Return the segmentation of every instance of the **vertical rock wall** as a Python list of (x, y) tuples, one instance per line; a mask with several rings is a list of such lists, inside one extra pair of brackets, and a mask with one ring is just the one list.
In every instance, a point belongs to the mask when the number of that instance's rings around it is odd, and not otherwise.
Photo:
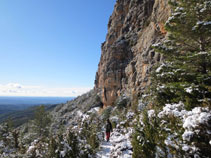
[(165, 38), (166, 32), (164, 28), (164, 24), (167, 19), (169, 15), (170, 11), (167, 0), (117, 0), (114, 10), (109, 20), (108, 27), (108, 32), (106, 37), (106, 41), (102, 45), (102, 52), (100, 62), (98, 66), (98, 72), (96, 73), (95, 88), (101, 89), (102, 101), (105, 106), (112, 105), (118, 96), (124, 91), (127, 95), (131, 96), (135, 93), (141, 94), (150, 83), (149, 74), (151, 70), (152, 65), (162, 60), (159, 54), (157, 54), (149, 47), (153, 44)]

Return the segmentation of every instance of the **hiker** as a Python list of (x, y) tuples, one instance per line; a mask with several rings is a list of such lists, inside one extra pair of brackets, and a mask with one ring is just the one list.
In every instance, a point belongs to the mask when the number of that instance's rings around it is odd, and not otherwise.
[(112, 125), (109, 119), (107, 119), (106, 130), (106, 137), (107, 143), (109, 141), (110, 137), (110, 132), (112, 132)]

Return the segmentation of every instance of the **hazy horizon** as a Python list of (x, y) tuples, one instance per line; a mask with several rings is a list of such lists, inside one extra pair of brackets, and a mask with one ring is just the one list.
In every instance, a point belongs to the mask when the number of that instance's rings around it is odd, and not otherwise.
[(0, 106), (5, 106), (3, 105), (7, 106), (11, 105), (15, 106), (22, 105), (26, 105), (30, 106), (33, 105), (50, 104), (55, 104), (66, 103), (66, 102), (71, 100), (75, 98), (73, 97), (43, 97), (44, 96), (40, 97), (22, 96), (0, 96)]

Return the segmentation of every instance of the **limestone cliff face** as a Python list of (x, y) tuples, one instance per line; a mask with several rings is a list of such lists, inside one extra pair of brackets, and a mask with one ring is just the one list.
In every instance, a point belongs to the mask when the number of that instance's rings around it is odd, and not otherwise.
[(153, 44), (165, 38), (166, 32), (164, 28), (164, 24), (168, 17), (170, 12), (170, 9), (168, 5), (168, 0), (117, 0), (114, 10), (109, 20), (108, 27), (108, 32), (106, 37), (106, 41), (102, 45), (102, 52), (100, 62), (98, 68), (98, 72), (96, 73), (95, 88), (101, 89), (101, 93), (102, 101), (105, 106), (112, 105), (118, 96), (124, 91), (127, 95), (131, 96), (135, 93), (141, 94), (150, 83), (149, 74), (151, 70), (152, 65), (162, 60), (159, 54), (157, 54), (149, 47)]

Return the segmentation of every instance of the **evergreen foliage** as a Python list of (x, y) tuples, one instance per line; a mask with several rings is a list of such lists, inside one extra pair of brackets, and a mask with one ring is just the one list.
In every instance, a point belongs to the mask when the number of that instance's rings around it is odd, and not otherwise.
[(122, 110), (126, 108), (127, 108), (129, 101), (129, 97), (128, 99), (125, 95), (121, 95), (123, 96), (118, 97), (115, 103), (115, 106), (119, 109), (117, 110)]
[(67, 158), (71, 157), (74, 158), (79, 157), (80, 151), (79, 142), (77, 137), (75, 133), (70, 131), (69, 132), (67, 138), (67, 142), (70, 148), (69, 152), (66, 155)]
[(60, 156), (58, 150), (57, 152), (58, 144), (53, 136), (52, 136), (49, 141), (49, 145), (47, 157), (50, 158), (59, 158)]
[(8, 118), (5, 122), (5, 123), (2, 124), (2, 128), (0, 130), (0, 140), (2, 140), (9, 145), (12, 146), (11, 133), (13, 129), (13, 123), (12, 119)]
[(18, 142), (19, 135), (19, 131), (15, 130), (13, 130), (12, 133), (14, 145), (15, 148), (19, 148), (19, 140)]
[(40, 105), (42, 106), (37, 107), (35, 112), (34, 119), (34, 124), (36, 128), (34, 129), (36, 129), (39, 136), (47, 136), (48, 134), (48, 128), (51, 123), (51, 119), (50, 117), (45, 110), (45, 106), (44, 105)]
[(134, 158), (145, 157), (209, 157), (210, 153), (211, 153), (209, 141), (211, 139), (210, 130), (210, 123), (211, 115), (210, 111), (211, 105), (211, 15), (211, 0), (179, 0), (170, 2), (173, 12), (164, 26), (168, 32), (168, 39), (152, 46), (158, 52), (162, 54), (164, 58), (164, 62), (155, 69), (152, 80), (151, 96), (153, 96), (153, 104), (149, 108), (153, 109), (153, 115), (144, 111), (140, 120), (135, 129), (132, 142), (134, 150), (133, 156)]
[(48, 143), (49, 143), (48, 152), (47, 157), (50, 158), (61, 158), (59, 157), (68, 158), (75, 158), (80, 157), (80, 150), (79, 141), (77, 136), (74, 132), (70, 131), (65, 135), (61, 133), (58, 133), (57, 136), (51, 136), (51, 137)]
[(170, 3), (174, 11), (171, 16), (166, 23), (165, 27), (169, 34), (168, 40), (160, 44), (154, 45), (155, 50), (163, 54), (165, 61), (155, 72), (154, 77), (154, 82), (157, 88), (155, 89), (156, 93), (153, 95), (157, 95), (158, 104), (162, 105), (166, 103), (175, 103), (181, 101), (185, 103), (187, 109), (191, 109), (197, 106), (210, 106), (211, 92), (211, 22), (211, 2), (207, 0), (179, 0), (174, 2)]
[(89, 152), (94, 153), (99, 146), (100, 142), (99, 144), (99, 139), (97, 135), (100, 129), (99, 130), (100, 126), (99, 128), (100, 125), (99, 122), (88, 124), (88, 122), (84, 122), (83, 127), (81, 133), (82, 139), (86, 140), (88, 145), (90, 146), (92, 151)]
[(135, 133), (134, 133), (132, 142), (133, 148), (133, 158), (142, 158), (155, 157), (156, 149), (157, 142), (159, 129), (158, 128), (158, 122), (154, 117), (153, 120), (149, 120), (151, 119), (149, 118), (146, 110), (144, 110), (143, 113), (142, 117), (143, 117), (141, 121), (139, 121), (140, 119), (138, 118), (138, 123), (135, 128)]
[(107, 107), (103, 110), (102, 114), (102, 118), (104, 121), (108, 119), (109, 119), (109, 118), (111, 114), (111, 112), (113, 108), (110, 106), (108, 107)]

